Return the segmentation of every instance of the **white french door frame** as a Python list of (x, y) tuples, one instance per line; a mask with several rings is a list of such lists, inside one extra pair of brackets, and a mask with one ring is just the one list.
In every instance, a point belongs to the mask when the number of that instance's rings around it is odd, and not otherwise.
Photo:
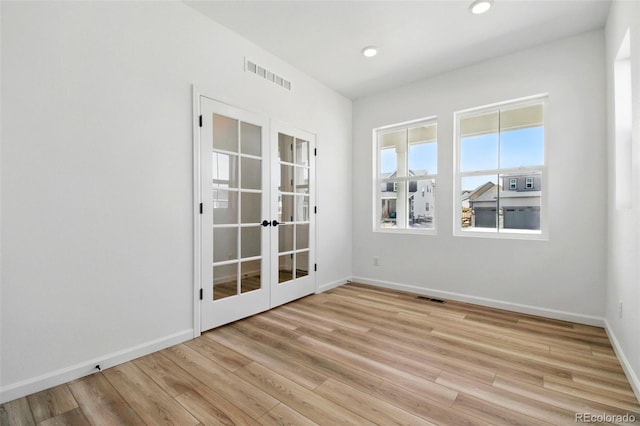
[[(202, 333), (202, 309), (201, 290), (203, 285), (202, 280), (202, 225), (200, 209), (200, 201), (202, 192), (201, 163), (200, 126), (199, 118), (201, 114), (200, 98), (204, 97), (239, 109), (244, 109), (227, 100), (221, 99), (208, 95), (193, 84), (192, 89), (192, 139), (193, 161), (193, 192), (192, 196), (193, 214), (193, 303), (193, 338), (199, 337)], [(311, 185), (315, 200), (314, 207), (318, 206), (318, 182), (316, 178), (317, 174), (317, 158), (315, 151), (320, 142), (317, 134), (311, 133), (315, 136), (314, 153), (310, 161), (314, 161), (315, 175)], [(312, 249), (314, 253), (313, 263), (317, 264), (318, 229), (317, 214), (310, 211), (315, 224), (313, 235), (313, 245)], [(276, 123), (275, 128), (292, 129), (298, 129), (273, 119), (269, 119), (270, 129)], [(313, 282), (313, 293), (318, 293), (317, 271), (309, 269)], [(269, 253), (277, 259), (278, 253)], [(267, 159), (273, 164), (277, 159)], [(277, 142), (270, 140), (269, 146)], [(274, 307), (270, 297), (270, 306)], [(305, 134), (310, 132), (299, 130)], [(269, 130), (270, 136), (273, 131)], [(210, 93), (214, 91), (206, 91)]]
[(193, 196), (192, 200), (193, 210), (193, 297), (193, 338), (201, 336), (201, 306), (200, 299), (201, 277), (201, 263), (202, 259), (201, 246), (202, 241), (200, 210), (199, 206), (201, 194), (201, 164), (199, 127), (200, 105), (201, 92), (192, 84), (192, 139), (193, 161)]
[[(296, 278), (292, 281), (278, 284), (279, 262), (279, 243), (278, 238), (272, 238), (270, 253), (273, 257), (270, 261), (271, 277), (270, 281), (271, 289), (270, 299), (272, 308), (312, 293), (317, 293), (317, 273), (314, 266), (317, 262), (317, 213), (315, 212), (317, 204), (317, 158), (316, 154), (317, 144), (317, 135), (313, 133), (288, 125), (275, 119), (271, 119), (270, 125), (272, 165), (271, 172), (272, 190), (271, 201), (271, 216), (277, 216), (278, 189), (280, 172), (280, 166), (278, 156), (278, 135), (282, 134), (292, 137), (296, 140), (306, 140), (309, 144), (309, 177), (310, 181), (308, 210), (310, 232), (309, 237), (309, 251), (305, 253), (309, 256), (308, 275), (302, 278)], [(285, 166), (297, 163), (295, 157), (291, 163), (284, 163)], [(300, 253), (296, 246), (295, 254), (296, 258)], [(297, 189), (293, 187), (293, 192), (297, 194)], [(274, 229), (271, 237), (278, 231)], [(295, 264), (293, 272), (297, 274)], [(294, 240), (297, 246), (297, 235)], [(294, 222), (299, 222), (297, 217)], [(299, 164), (292, 167), (297, 168)]]

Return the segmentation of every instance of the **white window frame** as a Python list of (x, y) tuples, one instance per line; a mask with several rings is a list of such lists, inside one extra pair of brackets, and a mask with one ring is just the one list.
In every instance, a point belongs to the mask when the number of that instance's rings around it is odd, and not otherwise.
[(517, 190), (517, 178), (510, 178), (509, 183), (509, 189), (512, 190)]
[[(453, 233), (455, 237), (473, 237), (507, 239), (536, 240), (549, 240), (548, 203), (548, 176), (548, 124), (547, 120), (548, 114), (548, 93), (512, 100), (495, 103), (454, 112), (454, 190), (453, 199), (454, 210)], [(539, 166), (510, 168), (502, 168), (486, 170), (477, 170), (469, 172), (460, 172), (460, 157), (461, 153), (460, 126), (461, 119), (469, 116), (485, 114), (489, 112), (528, 106), (528, 105), (542, 104), (544, 129), (543, 134), (543, 164)], [(462, 216), (461, 181), (463, 177), (473, 176), (494, 175), (499, 176), (508, 173), (541, 173), (540, 231), (491, 228), (484, 229), (478, 228), (471, 230), (462, 228)]]
[(525, 189), (534, 189), (534, 178), (532, 177), (525, 177)]
[[(382, 228), (380, 224), (382, 199), (380, 195), (380, 191), (381, 185), (390, 182), (394, 182), (394, 189), (396, 193), (400, 189), (400, 185), (396, 188), (395, 182), (405, 182), (408, 186), (411, 181), (427, 180), (432, 179), (438, 184), (437, 173), (415, 176), (397, 177), (384, 179), (380, 177), (379, 173), (380, 167), (380, 151), (378, 145), (378, 137), (383, 134), (390, 133), (400, 130), (418, 127), (422, 125), (435, 124), (438, 126), (438, 116), (427, 117), (400, 123), (375, 128), (372, 130), (373, 168), (373, 174), (372, 178), (373, 186), (373, 216), (372, 220), (373, 226), (373, 232), (405, 234), (437, 235), (437, 225), (438, 223), (436, 207), (438, 203), (436, 199), (437, 195), (437, 191), (430, 191), (433, 195), (434, 201), (430, 210), (433, 214), (433, 228), (412, 228), (408, 226), (400, 228)], [(436, 133), (436, 156), (438, 156), (438, 137)], [(396, 210), (398, 204), (396, 198)]]

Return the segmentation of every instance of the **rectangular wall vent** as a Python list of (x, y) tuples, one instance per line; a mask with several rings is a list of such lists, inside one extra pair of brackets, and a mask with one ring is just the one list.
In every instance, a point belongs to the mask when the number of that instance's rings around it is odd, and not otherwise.
[(255, 63), (249, 60), (245, 60), (245, 71), (250, 72), (271, 82), (285, 89), (290, 91), (292, 89), (292, 85), (290, 81)]

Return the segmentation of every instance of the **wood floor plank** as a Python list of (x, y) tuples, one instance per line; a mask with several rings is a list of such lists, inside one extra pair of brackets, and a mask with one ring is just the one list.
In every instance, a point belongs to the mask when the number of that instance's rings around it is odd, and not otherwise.
[(423, 397), (415, 392), (404, 387), (385, 381), (383, 381), (372, 393), (373, 396), (392, 404), (410, 413), (425, 419), (430, 422), (440, 425), (473, 426), (471, 425), (486, 426), (486, 421), (456, 410), (452, 407), (442, 405), (438, 403)]
[(514, 411), (503, 406), (499, 406), (487, 401), (460, 392), (452, 408), (481, 419), (487, 424), (498, 425), (524, 426), (545, 425), (550, 425), (551, 423), (543, 421), (537, 418)]
[(640, 414), (639, 410), (625, 410), (614, 406), (603, 404), (551, 389), (535, 387), (512, 379), (500, 377), (494, 381), (494, 387), (508, 392), (514, 395), (518, 395), (575, 413), (589, 413), (598, 414), (605, 413), (618, 415), (631, 414)]
[(149, 424), (166, 425), (178, 424), (186, 426), (196, 425), (200, 422), (195, 418), (148, 376), (133, 363), (127, 363), (105, 370), (103, 374), (119, 393), (128, 395), (127, 400), (129, 404), (144, 421)]
[(152, 424), (207, 425), (319, 425), (353, 424), (524, 425), (575, 424), (576, 414), (634, 415), (640, 425), (640, 407), (604, 329), (448, 300), (437, 304), (411, 293), (353, 283), (295, 301), (275, 309), (204, 333), (199, 338), (54, 388), (0, 405), (0, 425), (135, 425)]
[(31, 395), (27, 397), (35, 422), (39, 423), (43, 421), (57, 416), (78, 407), (78, 405), (66, 384), (64, 384)]
[(177, 345), (160, 352), (178, 364), (188, 372), (210, 388), (215, 390), (227, 400), (232, 402), (253, 418), (257, 419), (280, 402), (259, 389), (244, 382), (232, 373), (185, 345)]
[(314, 391), (323, 397), (336, 403), (377, 424), (390, 425), (434, 425), (427, 420), (405, 411), (380, 399), (345, 385), (333, 379), (329, 379)]
[(319, 423), (314, 422), (296, 411), (283, 404), (279, 404), (259, 419), (261, 426), (317, 426)]
[(589, 388), (585, 386), (574, 383), (573, 381), (551, 376), (546, 378), (544, 382), (544, 388), (553, 390), (591, 401), (596, 402), (610, 406), (619, 408), (626, 411), (638, 413), (638, 405), (634, 397), (624, 397), (612, 392), (602, 393)]
[(69, 388), (87, 418), (91, 423), (96, 425), (129, 424), (134, 425), (143, 424), (143, 421), (104, 376), (103, 373), (98, 373), (70, 383)]
[(458, 393), (443, 386), (439, 385), (435, 382), (419, 377), (398, 369), (391, 365), (387, 365), (376, 361), (373, 361), (359, 354), (355, 354), (346, 350), (303, 335), (299, 340), (315, 349), (317, 352), (330, 357), (343, 359), (349, 365), (355, 368), (366, 370), (370, 374), (391, 382), (396, 383), (421, 395), (424, 397), (443, 404), (448, 405), (452, 404)]
[(157, 384), (169, 395), (175, 398), (180, 395), (187, 393), (195, 389), (199, 389), (205, 385), (195, 377), (188, 373), (177, 364), (168, 358), (162, 353), (154, 353), (135, 360), (132, 362)]
[(26, 397), (22, 397), (5, 403), (0, 406), (0, 425), (4, 426), (6, 425), (27, 426), (36, 425)]
[(40, 426), (87, 426), (91, 424), (85, 415), (83, 409), (79, 407), (70, 410), (41, 422), (37, 424)]
[(633, 399), (635, 396), (633, 390), (628, 382), (621, 382), (618, 380), (611, 380), (599, 378), (578, 373), (574, 373), (572, 376), (572, 380), (577, 383), (588, 385), (601, 391), (618, 393), (629, 396)]
[(563, 369), (567, 371), (576, 371), (604, 377), (624, 377), (623, 371), (608, 371), (607, 365), (603, 365), (599, 368), (593, 365), (586, 365), (572, 364), (571, 362), (563, 360), (557, 357), (553, 357), (548, 354), (536, 354), (531, 351), (525, 352), (520, 352), (512, 348), (508, 348), (490, 345), (467, 336), (459, 335), (454, 335), (435, 330), (431, 333), (444, 339), (460, 342), (475, 346), (479, 349), (498, 352), (503, 354), (525, 358), (531, 362), (535, 362), (543, 366), (548, 366)]
[(279, 351), (254, 339), (247, 339), (245, 335), (232, 328), (228, 327), (219, 330), (215, 333), (209, 333), (204, 336), (222, 344), (231, 347), (247, 356), (252, 356), (254, 360), (303, 386), (309, 389), (314, 389), (326, 380), (326, 376), (301, 364), (298, 359), (288, 354)]
[(245, 413), (239, 408), (216, 393), (202, 387), (197, 390), (192, 390), (176, 397), (177, 401), (204, 425), (237, 425), (256, 426), (260, 423)]
[(445, 372), (437, 379), (437, 383), (456, 390), (460, 393), (472, 396), (476, 398), (498, 406), (504, 409), (511, 410), (527, 416), (537, 418), (553, 424), (565, 424), (574, 421), (574, 415), (572, 411), (568, 409), (563, 409), (539, 400), (529, 399), (520, 395), (514, 395), (499, 388), (481, 383), (468, 378), (457, 375), (452, 372)]
[(250, 359), (240, 354), (232, 349), (218, 343), (210, 339), (194, 339), (184, 344), (197, 351), (204, 356), (214, 361), (229, 370), (234, 371), (252, 362)]
[(253, 363), (236, 371), (238, 376), (255, 385), (277, 398), (289, 407), (312, 420), (320, 424), (351, 425), (374, 425), (370, 422), (354, 413), (283, 377), (256, 363)]
[(234, 323), (234, 327), (248, 338), (259, 342), (283, 353), (286, 357), (291, 357), (301, 364), (327, 377), (331, 377), (362, 390), (366, 392), (370, 392), (378, 386), (382, 380), (369, 374), (364, 373), (360, 370), (355, 370), (340, 362), (320, 355), (310, 348), (294, 340), (284, 341), (276, 334), (272, 334), (267, 331), (249, 327), (248, 323), (244, 322)]

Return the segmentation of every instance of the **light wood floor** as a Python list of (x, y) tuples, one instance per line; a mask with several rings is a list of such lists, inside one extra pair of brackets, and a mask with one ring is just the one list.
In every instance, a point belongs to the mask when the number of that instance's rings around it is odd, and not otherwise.
[(83, 425), (142, 424), (208, 425), (227, 424), (274, 425), (279, 424), (308, 425), (382, 424), (504, 425), (575, 424), (575, 413), (623, 415), (629, 413), (640, 419), (640, 409), (603, 329), (453, 302), (438, 304), (406, 294), (351, 283), (322, 294), (311, 296), (256, 316), (213, 330), (194, 340), (72, 382), (0, 406), (1, 424)]

